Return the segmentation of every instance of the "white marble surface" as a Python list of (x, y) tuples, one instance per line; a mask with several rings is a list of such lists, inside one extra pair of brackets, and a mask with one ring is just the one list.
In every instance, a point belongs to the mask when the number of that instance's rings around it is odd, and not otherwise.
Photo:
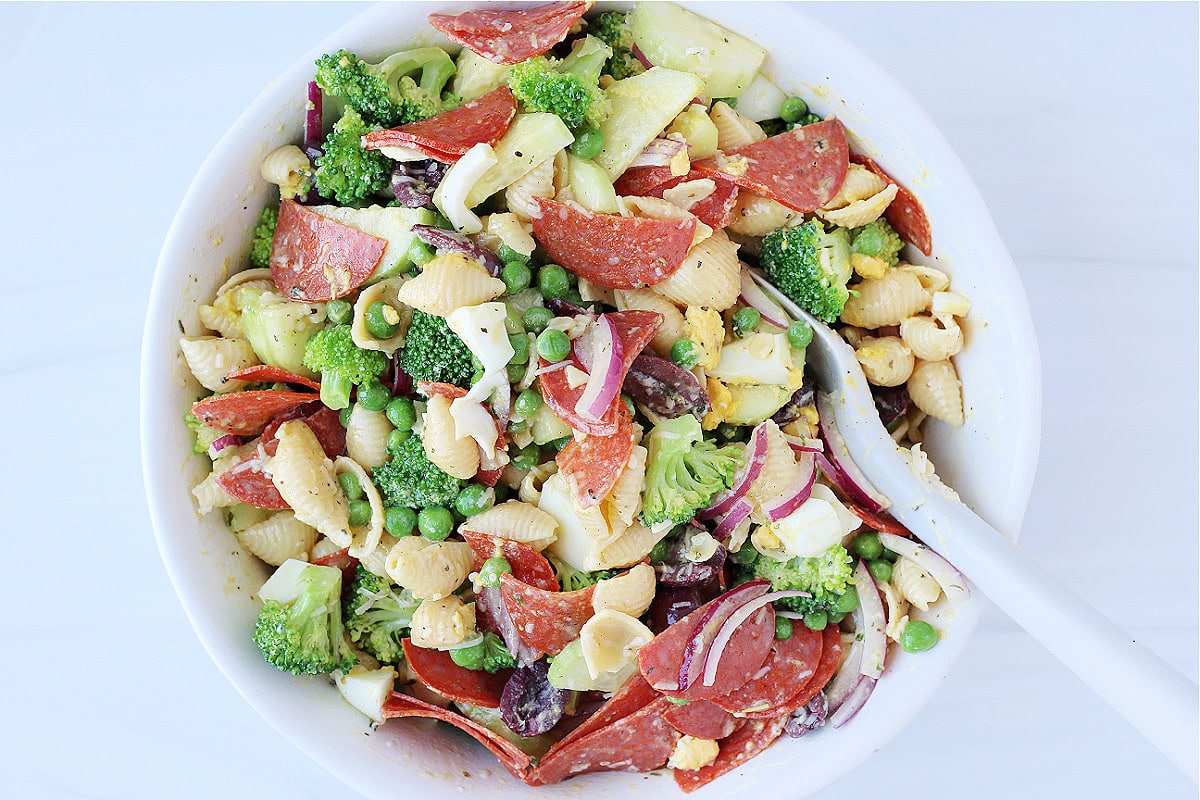
[[(9, 456), (0, 489), (4, 558), (0, 722), (0, 796), (16, 798), (348, 798), (354, 795), (259, 720), (215, 669), (192, 635), (158, 559), (144, 506), (136, 434), (137, 347), (156, 252), (180, 198), (209, 148), (250, 99), (300, 52), (359, 7), (354, 5), (0, 5), (0, 51), (6, 92), (0, 139), (6, 299), (0, 330), (0, 423)], [(941, 125), (983, 191), (1027, 285), (1045, 362), (1043, 455), (1022, 544), (1067, 584), (1195, 680), (1197, 659), (1197, 12), (1195, 4), (844, 5), (810, 8), (893, 70)], [(1188, 798), (1197, 790), (1012, 623), (992, 610), (943, 688), (900, 739), (819, 797), (829, 800), (862, 796), (880, 788), (898, 797), (1006, 797)]]

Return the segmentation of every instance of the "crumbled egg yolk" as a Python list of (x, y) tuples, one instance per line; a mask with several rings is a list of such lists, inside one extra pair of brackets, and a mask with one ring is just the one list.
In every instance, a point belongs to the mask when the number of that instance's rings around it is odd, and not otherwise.
[(732, 394), (725, 384), (711, 376), (707, 376), (707, 389), (709, 396), (711, 409), (702, 420), (702, 429), (707, 430), (713, 430), (722, 422), (736, 411), (736, 405)]
[(725, 335), (724, 322), (719, 312), (707, 306), (689, 306), (684, 314), (687, 324), (687, 337), (698, 345), (703, 353), (698, 365), (707, 370), (715, 369), (719, 363), (721, 350)]
[(888, 268), (887, 262), (877, 257), (859, 253), (852, 253), (850, 260), (851, 265), (855, 272), (864, 278), (876, 279), (883, 278)]
[(718, 741), (683, 735), (677, 743), (668, 762), (669, 767), (686, 770), (696, 770), (713, 763), (719, 752)]

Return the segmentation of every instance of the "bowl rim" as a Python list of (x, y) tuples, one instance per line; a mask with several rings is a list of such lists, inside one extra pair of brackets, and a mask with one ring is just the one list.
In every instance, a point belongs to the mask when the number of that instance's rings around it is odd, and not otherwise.
[[(347, 769), (336, 752), (296, 725), (286, 710), (277, 709), (252, 693), (250, 683), (233, 654), (225, 652), (222, 629), (205, 616), (185, 592), (185, 581), (167, 520), (167, 506), (191, 499), (173, 497), (166, 487), (167, 479), (157, 466), (162, 457), (153, 429), (161, 378), (153, 369), (170, 357), (171, 340), (159, 334), (172, 327), (173, 296), (165, 276), (170, 266), (181, 262), (197, 208), (206, 202), (212, 175), (223, 161), (223, 156), (243, 135), (243, 128), (265, 108), (276, 106), (292, 84), (311, 80), (311, 59), (396, 11), (393, 5), (379, 3), (359, 12), (295, 60), (252, 101), (216, 143), (192, 179), (167, 232), (155, 266), (142, 341), (139, 385), (140, 449), (148, 508), (159, 553), (187, 618), (208, 655), (247, 703), (289, 742), (344, 783), (370, 797), (379, 784)], [(966, 206), (987, 240), (979, 244), (1003, 263), (1004, 269), (988, 275), (1007, 292), (1006, 316), (1010, 321), (1015, 348), (1027, 356), (1029, 369), (1018, 377), (1012, 395), (1026, 424), (1010, 440), (1012, 460), (1021, 467), (1011, 495), (1019, 502), (1009, 526), (996, 526), (1015, 540), (1031, 495), (1041, 438), (1042, 364), (1027, 297), (1018, 270), (999, 235), (985, 201), (957, 154), (920, 103), (866, 53), (795, 5), (771, 3), (772, 12), (790, 14), (796, 22), (850, 54), (870, 82), (883, 87), (912, 113), (904, 122), (915, 140), (935, 145), (955, 182), (951, 193)], [(985, 601), (979, 596), (955, 620), (955, 648), (942, 663), (941, 674), (928, 680), (912, 698), (908, 712), (896, 716), (892, 723), (863, 737), (864, 745), (839, 762), (829, 778), (807, 787), (815, 792), (835, 781), (868, 758), (911, 723), (961, 655), (980, 618)], [(681, 4), (709, 17), (715, 5), (680, 0)], [(424, 11), (449, 4), (427, 2), (410, 5), (405, 11)], [(625, 6), (630, 3), (600, 4)]]

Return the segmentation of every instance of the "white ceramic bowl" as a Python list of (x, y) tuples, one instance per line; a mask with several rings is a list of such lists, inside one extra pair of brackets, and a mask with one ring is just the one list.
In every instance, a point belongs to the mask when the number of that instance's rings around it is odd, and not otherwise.
[[(305, 89), (315, 56), (342, 46), (367, 56), (382, 56), (410, 43), (439, 41), (425, 22), (427, 12), (468, 9), (469, 3), (409, 3), (372, 7), (298, 60), (252, 104), (214, 149), (192, 184), (166, 238), (157, 267), (144, 336), (141, 383), (142, 449), (146, 488), (161, 555), (196, 633), (221, 670), (260, 714), (310, 756), (367, 797), (395, 797), (397, 788), (435, 800), (485, 788), (489, 797), (606, 797), (646, 790), (677, 792), (670, 777), (615, 773), (592, 775), (535, 791), (510, 778), (481, 746), (422, 721), (395, 721), (368, 737), (366, 720), (343, 701), (326, 680), (291, 677), (266, 665), (250, 637), (258, 605), (253, 596), (268, 570), (238, 547), (217, 513), (198, 517), (189, 491), (206, 470), (206, 458), (192, 455), (181, 417), (200, 393), (179, 356), (177, 337), (201, 333), (196, 309), (232, 271), (242, 267), (254, 219), (275, 191), (257, 175), (261, 158), (278, 144), (299, 140)], [(769, 51), (768, 72), (785, 88), (801, 92), (820, 114), (839, 116), (851, 134), (854, 149), (873, 156), (920, 197), (932, 223), (936, 263), (952, 275), (955, 289), (973, 300), (966, 350), (956, 359), (965, 389), (967, 424), (959, 429), (931, 425), (928, 446), (941, 473), (986, 520), (1014, 539), (1020, 527), (1035, 470), (1040, 429), (1040, 366), (1029, 310), (1018, 275), (968, 174), (934, 124), (907, 92), (862, 53), (790, 4), (763, 4), (749, 13), (749, 3), (704, 3), (696, 10), (763, 44)], [(977, 622), (983, 601), (976, 597), (959, 610), (940, 646), (920, 656), (897, 653), (866, 708), (847, 726), (794, 741), (784, 739), (744, 767), (701, 790), (699, 797), (722, 798), (753, 792), (796, 798), (830, 784), (883, 746), (915, 716), (958, 657)], [(804, 30), (804, 47), (795, 47), (795, 31)]]

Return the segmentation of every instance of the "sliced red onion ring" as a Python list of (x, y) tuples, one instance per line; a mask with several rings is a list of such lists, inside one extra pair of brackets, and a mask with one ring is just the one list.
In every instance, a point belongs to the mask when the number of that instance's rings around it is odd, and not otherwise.
[(580, 415), (595, 420), (601, 419), (619, 393), (623, 380), (624, 350), (614, 324), (607, 315), (601, 315), (592, 327), (591, 343), (592, 347), (592, 363), (588, 381), (575, 407)]
[(705, 667), (711, 643), (718, 634), (727, 620), (747, 601), (763, 596), (770, 587), (769, 581), (757, 580), (745, 583), (738, 586), (711, 602), (692, 638), (685, 647), (679, 674), (679, 690), (686, 690), (695, 680), (699, 679)]
[(829, 476), (845, 494), (874, 513), (879, 513), (887, 509), (892, 503), (870, 483), (858, 467), (850, 458), (844, 440), (834, 420), (834, 411), (830, 397), (827, 393), (818, 392), (816, 398), (821, 435), (825, 443), (825, 465), (832, 469), (825, 470)]
[(736, 502), (745, 496), (751, 485), (758, 477), (766, 460), (769, 442), (764, 424), (760, 424), (754, 429), (748, 447), (748, 457), (734, 478), (731, 488), (718, 494), (711, 505), (697, 514), (697, 518), (703, 521), (713, 519), (730, 511)]
[(782, 307), (761, 289), (748, 271), (743, 268), (740, 279), (740, 297), (745, 304), (759, 312), (763, 320), (779, 328), (786, 329), (790, 324), (791, 320)]
[(820, 439), (816, 439), (794, 436), (784, 433), (783, 436), (793, 450), (799, 452), (820, 453), (824, 452), (824, 444)]
[(800, 466), (803, 468), (806, 459), (808, 464), (808, 476), (804, 483), (791, 496), (774, 500), (763, 508), (769, 520), (773, 523), (785, 518), (794, 512), (810, 498), (817, 474), (816, 461), (812, 453), (802, 453)]
[(878, 536), (884, 547), (917, 564), (939, 584), (952, 604), (958, 605), (970, 597), (970, 592), (965, 577), (946, 559), (928, 547), (916, 541), (889, 533), (879, 532)]
[(702, 685), (712, 686), (715, 680), (719, 663), (728, 644), (736, 630), (758, 610), (778, 600), (795, 597), (811, 597), (809, 593), (796, 590), (772, 592), (746, 602), (729, 615), (714, 638), (705, 661), (702, 677)]
[(322, 145), (324, 140), (323, 125), (323, 92), (315, 81), (308, 82), (307, 92), (308, 106), (306, 112), (304, 135), (304, 147), (306, 155), (311, 159), (323, 155)]
[(850, 721), (865, 704), (873, 691), (877, 682), (875, 679), (864, 676), (860, 676), (858, 681), (849, 694), (829, 718), (829, 723), (835, 728), (839, 728)]
[(751, 503), (743, 498), (738, 498), (729, 510), (721, 519), (713, 533), (713, 537), (721, 541), (728, 541), (739, 524), (748, 517), (752, 509)]
[(459, 643), (447, 646), (436, 648), (445, 651), (452, 651), (472, 647), (484, 641), (484, 637), (482, 633), (477, 633), (475, 637), (470, 637)]
[(850, 695), (863, 677), (860, 670), (863, 648), (862, 639), (855, 635), (850, 651), (836, 675), (825, 690), (831, 711), (836, 711)]
[(464, 235), (430, 225), (418, 224), (412, 226), (411, 230), (419, 239), (439, 252), (457, 252), (482, 264), (492, 277), (498, 277), (504, 265), (496, 255), (486, 248), (479, 245)]
[(855, 613), (855, 620), (858, 625), (856, 634), (861, 637), (863, 646), (862, 659), (859, 671), (863, 676), (876, 679), (882, 675), (885, 666), (887, 643), (885, 632), (886, 618), (884, 609), (877, 585), (864, 560), (860, 560), (856, 568), (854, 580), (859, 596), (859, 608)]
[(655, 66), (645, 55), (635, 43), (631, 49), (632, 54), (647, 70)]
[(687, 148), (687, 142), (672, 139), (658, 138), (651, 141), (635, 158), (630, 167), (639, 167), (669, 166), (680, 151)]
[(224, 434), (211, 442), (208, 451), (209, 457), (215, 460), (227, 449), (233, 447), (237, 447), (242, 444), (242, 440), (240, 436), (232, 434)]

